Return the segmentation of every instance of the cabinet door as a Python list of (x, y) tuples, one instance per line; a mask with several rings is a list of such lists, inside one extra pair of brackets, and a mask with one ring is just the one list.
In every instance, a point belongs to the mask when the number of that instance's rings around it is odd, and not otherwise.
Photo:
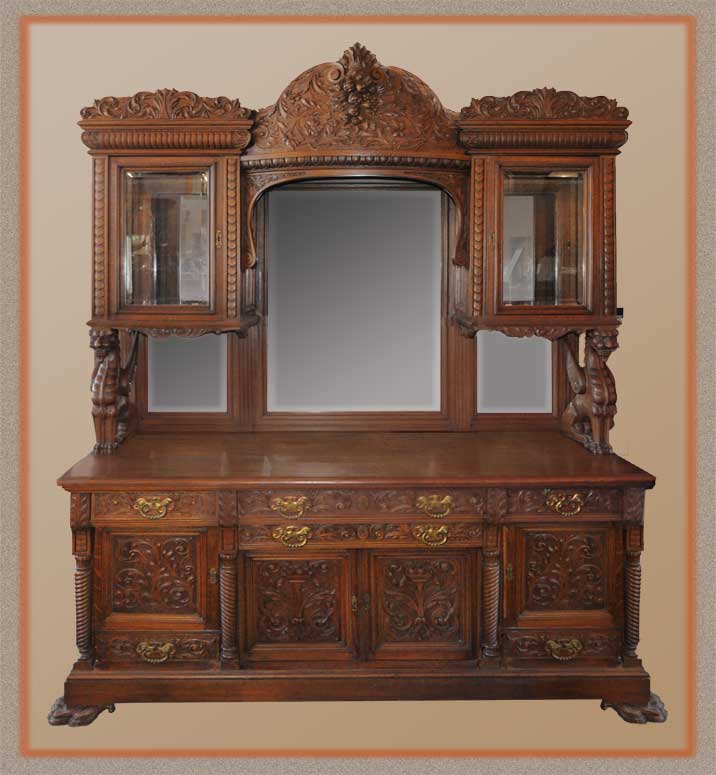
[(96, 620), (103, 629), (214, 629), (217, 625), (217, 564), (216, 529), (203, 527), (151, 529), (126, 527), (98, 529), (99, 538), (95, 561), (97, 583), (96, 602), (98, 609)]
[(621, 600), (621, 532), (616, 528), (603, 523), (569, 526), (549, 524), (507, 527), (505, 596), (506, 600), (506, 624), (519, 627), (562, 626), (614, 626), (620, 618)]
[(216, 281), (223, 278), (218, 261), (222, 218), (217, 216), (222, 211), (219, 200), (223, 200), (222, 173), (223, 161), (213, 158), (193, 157), (189, 159), (115, 159), (112, 164), (112, 213), (117, 216), (113, 222), (113, 238), (110, 248), (114, 270), (112, 274), (112, 307), (114, 312), (134, 316), (169, 313), (210, 319), (223, 311), (219, 308), (222, 298)]
[(356, 658), (355, 632), (351, 602), (355, 592), (355, 551), (304, 551), (291, 548), (274, 552), (242, 552), (240, 586), (242, 621), (241, 627), (243, 657), (250, 662), (295, 661), (343, 662)]
[(495, 202), (494, 223), (490, 225), (493, 236), (494, 262), (491, 273), (492, 291), (489, 295), (493, 314), (521, 315), (565, 313), (573, 315), (594, 312), (591, 294), (594, 269), (595, 243), (593, 224), (599, 211), (594, 202), (593, 194), (598, 167), (590, 160), (573, 161), (562, 158), (549, 158), (530, 160), (504, 158), (496, 162), (494, 184)]
[(473, 550), (447, 551), (430, 549), (413, 551), (372, 551), (367, 553), (369, 633), (368, 658), (376, 660), (459, 660), (473, 658), (477, 616), (478, 584), (476, 554)]

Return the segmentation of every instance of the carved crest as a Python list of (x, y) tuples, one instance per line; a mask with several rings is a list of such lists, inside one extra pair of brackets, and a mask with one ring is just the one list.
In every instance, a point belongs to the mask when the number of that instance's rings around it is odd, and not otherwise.
[(602, 96), (590, 97), (580, 96), (570, 91), (560, 91), (547, 87), (526, 91), (520, 91), (508, 97), (500, 97), (488, 96), (477, 99), (473, 98), (470, 105), (461, 110), (461, 118), (466, 119), (592, 119), (625, 120), (629, 117), (627, 108), (618, 106), (616, 100)]
[(254, 144), (247, 153), (265, 153), (273, 151), (357, 149), (460, 151), (457, 143), (456, 114), (445, 109), (431, 89), (417, 77), (401, 69), (381, 65), (373, 53), (357, 42), (344, 53), (338, 62), (321, 64), (306, 71), (288, 85), (275, 104), (259, 111), (253, 133)]
[(141, 91), (129, 97), (114, 97), (110, 96), (95, 100), (94, 104), (81, 110), (81, 119), (151, 119), (155, 120), (166, 119), (170, 120), (185, 119), (250, 119), (253, 113), (250, 109), (242, 108), (238, 99), (230, 99), (224, 96), (214, 97), (202, 97), (190, 91), (179, 91), (175, 89), (161, 89), (157, 91)]

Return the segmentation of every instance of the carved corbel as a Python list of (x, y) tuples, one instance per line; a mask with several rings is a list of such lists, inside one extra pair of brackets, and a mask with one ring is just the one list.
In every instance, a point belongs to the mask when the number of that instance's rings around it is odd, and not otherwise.
[(573, 395), (562, 416), (562, 430), (567, 435), (583, 444), (592, 454), (608, 454), (613, 451), (609, 443), (609, 431), (613, 427), (617, 396), (614, 378), (607, 364), (607, 359), (617, 347), (617, 329), (598, 329), (586, 331), (584, 366), (579, 364), (579, 340), (577, 334), (569, 334), (563, 338), (567, 373)]
[(126, 437), (128, 428), (130, 399), (131, 388), (136, 374), (139, 336), (139, 332), (133, 332), (131, 345), (125, 364), (121, 360), (119, 334), (116, 329), (94, 329), (90, 330), (90, 344), (95, 354), (95, 362), (91, 381), (92, 415), (95, 428), (96, 442), (94, 448), (95, 454), (108, 454), (113, 452)]

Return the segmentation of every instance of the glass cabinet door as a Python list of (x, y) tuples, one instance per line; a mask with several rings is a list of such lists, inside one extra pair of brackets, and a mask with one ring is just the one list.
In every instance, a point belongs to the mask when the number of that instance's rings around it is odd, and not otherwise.
[(586, 170), (518, 168), (502, 170), (500, 308), (525, 307), (586, 306), (585, 288), (587, 265), (587, 249)]
[(121, 186), (124, 213), (122, 230), (121, 303), (123, 307), (170, 305), (182, 305), (208, 308), (212, 302), (210, 290), (212, 230), (211, 174), (210, 169), (165, 170), (146, 170), (123, 168)]

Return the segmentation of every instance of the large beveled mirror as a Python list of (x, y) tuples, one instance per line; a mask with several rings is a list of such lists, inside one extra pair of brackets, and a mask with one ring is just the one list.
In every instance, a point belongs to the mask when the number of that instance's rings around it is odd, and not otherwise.
[(270, 190), (265, 197), (265, 227), (266, 405), (267, 413), (406, 412), (440, 412), (442, 404), (441, 385), (443, 282), (447, 241), (447, 196), (435, 186), (413, 181), (367, 177), (351, 177), (292, 182)]

